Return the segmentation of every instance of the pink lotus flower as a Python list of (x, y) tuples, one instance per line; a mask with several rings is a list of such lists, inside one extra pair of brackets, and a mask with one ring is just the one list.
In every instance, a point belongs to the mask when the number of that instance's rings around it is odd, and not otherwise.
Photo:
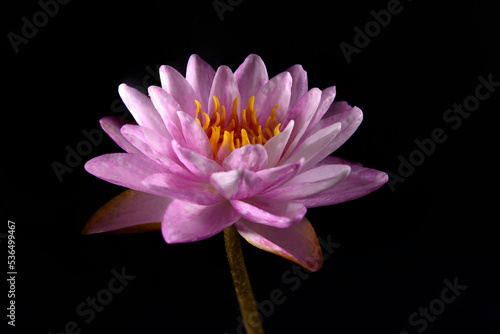
[(85, 167), (88, 172), (107, 181), (130, 189), (113, 199), (92, 216), (82, 233), (87, 234), (122, 229), (150, 230), (160, 228), (167, 243), (193, 242), (213, 236), (233, 224), (246, 240), (257, 247), (289, 259), (315, 272), (322, 266), (322, 254), (318, 240), (310, 223), (305, 216), (307, 208), (336, 204), (364, 196), (383, 185), (388, 179), (385, 173), (357, 165), (329, 155), (345, 142), (358, 127), (362, 119), (362, 111), (343, 102), (333, 102), (336, 90), (333, 86), (322, 91), (316, 87), (308, 90), (307, 75), (301, 65), (295, 65), (270, 79), (261, 57), (252, 54), (233, 72), (226, 65), (215, 70), (195, 54), (189, 58), (185, 77), (169, 65), (160, 67), (161, 87), (149, 86), (149, 97), (124, 84), (119, 86), (119, 94), (137, 122), (132, 124), (115, 117), (106, 117), (100, 120), (103, 129), (127, 152), (102, 155), (87, 162)]

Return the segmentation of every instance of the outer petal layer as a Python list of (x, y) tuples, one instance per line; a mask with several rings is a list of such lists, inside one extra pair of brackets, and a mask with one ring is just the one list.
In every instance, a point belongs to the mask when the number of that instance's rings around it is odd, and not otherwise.
[(301, 222), (289, 228), (284, 229), (253, 223), (244, 219), (240, 219), (236, 224), (239, 233), (251, 244), (259, 248), (283, 257), (296, 263), (304, 267), (313, 272), (318, 270), (322, 267), (323, 257), (320, 245), (318, 239), (312, 226), (305, 216)]

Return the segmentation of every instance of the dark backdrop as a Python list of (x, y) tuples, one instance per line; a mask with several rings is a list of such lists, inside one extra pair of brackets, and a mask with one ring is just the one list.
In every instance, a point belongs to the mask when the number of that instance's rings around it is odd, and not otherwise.
[[(308, 210), (307, 216), (332, 252), (318, 273), (306, 273), (281, 258), (242, 243), (255, 294), (261, 304), (266, 333), (499, 333), (498, 223), (496, 182), (498, 141), (494, 119), (498, 111), (500, 87), (478, 88), (482, 79), (500, 83), (498, 28), (495, 11), (486, 1), (440, 3), (404, 0), (396, 1), (280, 2), (222, 0), (215, 2), (109, 1), (105, 4), (81, 1), (59, 2), (20, 1), (1, 11), (2, 36), (1, 75), (2, 85), (3, 187), (5, 194), (1, 258), (7, 258), (7, 219), (16, 223), (16, 329), (18, 333), (238, 333), (238, 309), (226, 260), (222, 235), (192, 244), (166, 245), (160, 234), (80, 236), (80, 229), (96, 209), (124, 189), (85, 173), (84, 162), (92, 157), (120, 150), (107, 136), (59, 179), (53, 168), (54, 161), (64, 164), (69, 150), (75, 150), (104, 116), (125, 113), (116, 89), (121, 82), (140, 87), (159, 83), (153, 74), (160, 64), (170, 64), (184, 74), (188, 57), (195, 52), (215, 67), (225, 64), (235, 70), (249, 53), (262, 56), (271, 77), (299, 62), (309, 73), (309, 87), (337, 86), (337, 100), (346, 100), (364, 111), (364, 122), (337, 155), (392, 174), (390, 183), (365, 198), (334, 206)], [(126, 274), (125, 287), (115, 294), (108, 289), (116, 274)], [(447, 110), (466, 101), (472, 111), (462, 115)], [(107, 304), (92, 311), (89, 302), (98, 295)], [(3, 290), (3, 313), (10, 302)], [(369, 41), (357, 31), (369, 29)], [(389, 20), (384, 14), (388, 7), (394, 12)], [(346, 57), (340, 45), (353, 51)], [(417, 143), (428, 143), (426, 152)], [(477, 88), (484, 99), (476, 99)]]

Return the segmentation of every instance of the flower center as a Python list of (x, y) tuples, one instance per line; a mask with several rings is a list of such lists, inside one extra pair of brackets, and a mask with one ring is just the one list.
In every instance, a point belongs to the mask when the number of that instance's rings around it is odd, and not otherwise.
[(254, 95), (249, 99), (246, 109), (243, 109), (240, 118), (237, 112), (238, 100), (238, 96), (234, 99), (231, 112), (228, 117), (225, 106), (221, 106), (217, 97), (213, 96), (215, 107), (210, 117), (207, 113), (201, 111), (201, 105), (199, 101), (195, 100), (197, 106), (196, 115), (196, 119), (207, 135), (210, 141), (215, 159), (220, 160), (216, 157), (221, 149), (226, 157), (232, 150), (251, 144), (259, 144), (263, 145), (270, 139), (280, 133), (279, 129), (282, 124), (277, 122), (276, 115), (278, 104), (273, 107), (271, 114), (266, 120), (263, 127), (260, 122), (260, 116), (257, 116), (257, 109), (254, 109)]

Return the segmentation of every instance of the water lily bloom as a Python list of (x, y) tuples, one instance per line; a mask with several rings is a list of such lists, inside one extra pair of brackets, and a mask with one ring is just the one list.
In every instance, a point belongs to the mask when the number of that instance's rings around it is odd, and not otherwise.
[(364, 196), (383, 185), (388, 179), (385, 173), (364, 167), (330, 155), (350, 137), (362, 121), (362, 111), (344, 102), (334, 102), (336, 87), (308, 89), (307, 74), (301, 65), (295, 65), (270, 79), (263, 60), (253, 53), (233, 72), (228, 66), (220, 66), (216, 71), (197, 55), (192, 55), (188, 62), (185, 77), (169, 65), (160, 67), (161, 87), (150, 86), (148, 96), (125, 84), (119, 85), (119, 94), (137, 123), (122, 120), (116, 117), (104, 117), (100, 122), (104, 131), (127, 153), (113, 153), (96, 157), (86, 163), (86, 170), (99, 178), (130, 189), (116, 197), (96, 212), (81, 232), (87, 234), (123, 229), (148, 230), (160, 229), (167, 244), (192, 242), (211, 237), (234, 224), (241, 236), (257, 247), (289, 259), (315, 272), (322, 266), (321, 248), (313, 228), (305, 216), (307, 208), (336, 204)]

